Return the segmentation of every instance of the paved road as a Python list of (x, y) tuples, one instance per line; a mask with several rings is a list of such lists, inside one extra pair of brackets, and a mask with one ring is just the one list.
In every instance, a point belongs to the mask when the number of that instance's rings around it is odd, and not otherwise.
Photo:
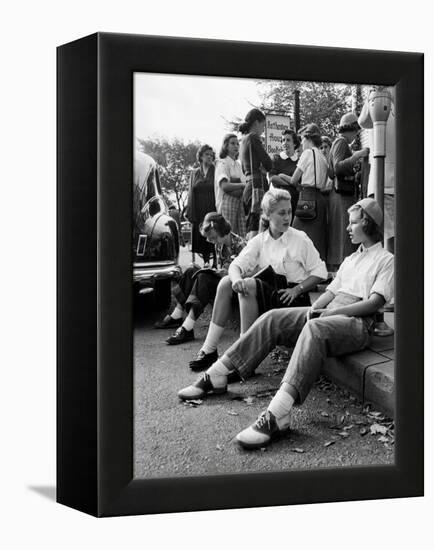
[[(256, 376), (245, 382), (232, 384), (228, 394), (208, 399), (194, 407), (178, 401), (176, 391), (194, 381), (197, 375), (189, 371), (188, 362), (196, 353), (204, 339), (210, 316), (210, 309), (206, 310), (195, 331), (197, 340), (178, 346), (168, 346), (163, 341), (171, 331), (153, 329), (152, 325), (161, 314), (151, 309), (152, 302), (148, 296), (141, 299), (134, 329), (135, 376), (135, 477), (168, 477), (253, 472), (359, 465), (393, 464), (393, 434), (386, 419), (375, 411), (365, 409), (348, 393), (323, 380), (314, 387), (303, 406), (292, 410), (292, 430), (289, 436), (275, 443), (266, 450), (244, 451), (233, 440), (235, 434), (255, 420), (259, 412), (265, 408), (280, 381), (287, 361), (270, 356), (259, 368)], [(235, 319), (230, 322), (220, 349), (222, 352), (237, 336), (237, 323)]]

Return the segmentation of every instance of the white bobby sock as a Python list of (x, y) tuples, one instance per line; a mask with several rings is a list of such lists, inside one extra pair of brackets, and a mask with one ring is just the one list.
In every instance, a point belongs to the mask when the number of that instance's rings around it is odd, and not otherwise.
[(288, 414), (292, 407), (294, 402), (294, 397), (281, 388), (280, 388), (275, 395), (268, 406), (268, 410), (272, 412), (274, 416), (278, 419)]
[(184, 314), (184, 309), (178, 302), (174, 310), (170, 315), (171, 318), (176, 320), (177, 319), (182, 319)]
[(219, 341), (224, 331), (224, 327), (222, 327), (212, 322), (211, 322), (209, 326), (208, 332), (204, 343), (201, 349), (204, 353), (208, 354), (216, 350)]
[(191, 317), (192, 313), (191, 311), (188, 316), (185, 319), (182, 325), (183, 326), (185, 330), (189, 331), (193, 330), (193, 329), (195, 325), (195, 320), (192, 316)]
[(227, 384), (227, 376), (231, 371), (222, 363), (219, 358), (208, 370), (207, 368), (207, 373), (210, 377), (212, 383), (214, 387), (225, 387)]

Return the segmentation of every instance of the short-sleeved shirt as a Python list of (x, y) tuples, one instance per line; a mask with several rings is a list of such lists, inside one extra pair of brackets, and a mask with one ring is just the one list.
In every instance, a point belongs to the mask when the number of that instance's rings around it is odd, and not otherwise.
[(301, 183), (304, 186), (311, 187), (315, 187), (315, 170), (313, 160), (314, 156), (312, 151), (315, 151), (316, 181), (316, 186), (318, 189), (322, 189), (326, 186), (328, 174), (328, 164), (326, 159), (323, 154), (318, 148), (314, 147), (315, 148), (304, 150), (296, 166), (303, 172)]
[(335, 278), (330, 285), (326, 289), (336, 295), (340, 293), (350, 294), (363, 300), (367, 299), (374, 293), (381, 295), (387, 303), (392, 302), (394, 295), (394, 255), (383, 249), (382, 244), (380, 242), (368, 248), (360, 245), (356, 252), (345, 258), (338, 271)]
[(228, 156), (217, 161), (215, 171), (215, 194), (217, 211), (220, 212), (223, 195), (224, 193), (220, 184), (223, 179), (227, 179), (230, 183), (230, 178), (238, 178), (241, 182), (245, 182), (245, 177), (242, 171), (241, 163), (237, 160), (235, 160)]
[(285, 275), (289, 283), (299, 283), (312, 275), (317, 276), (322, 279), (327, 279), (327, 270), (312, 242), (305, 233), (290, 226), (278, 239), (274, 239), (267, 230), (248, 241), (247, 245), (233, 262), (241, 271), (243, 277), (252, 275), (261, 269), (270, 265), (277, 274)]

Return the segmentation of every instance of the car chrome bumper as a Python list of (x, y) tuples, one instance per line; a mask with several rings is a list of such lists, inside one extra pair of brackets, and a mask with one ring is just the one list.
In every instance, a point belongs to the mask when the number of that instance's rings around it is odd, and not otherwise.
[(133, 281), (140, 284), (144, 283), (151, 284), (156, 280), (178, 278), (182, 273), (180, 266), (172, 264), (168, 265), (162, 264), (147, 265), (146, 267), (136, 263), (133, 268)]

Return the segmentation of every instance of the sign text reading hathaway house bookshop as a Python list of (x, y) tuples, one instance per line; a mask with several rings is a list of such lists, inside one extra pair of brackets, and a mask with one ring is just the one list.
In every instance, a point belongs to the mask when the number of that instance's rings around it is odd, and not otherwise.
[(266, 114), (265, 135), (265, 147), (268, 154), (271, 155), (278, 154), (282, 149), (281, 141), (283, 130), (290, 128), (290, 118), (289, 116), (273, 114)]

